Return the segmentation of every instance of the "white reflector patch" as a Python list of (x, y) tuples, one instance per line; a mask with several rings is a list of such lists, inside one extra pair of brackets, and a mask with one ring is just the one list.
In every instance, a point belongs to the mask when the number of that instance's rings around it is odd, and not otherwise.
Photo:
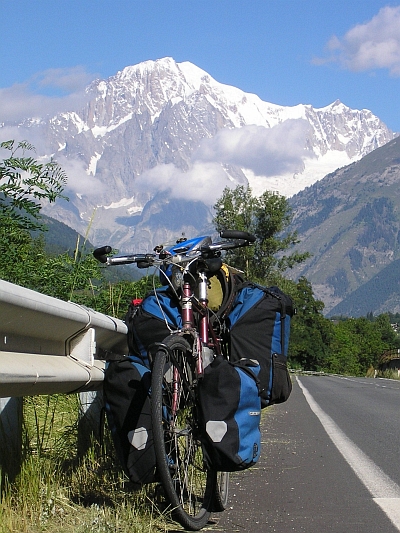
[(146, 446), (148, 439), (148, 432), (146, 428), (142, 427), (140, 427), (128, 433), (128, 439), (132, 446), (138, 450), (144, 450)]
[(213, 442), (221, 442), (223, 438), (227, 431), (227, 426), (226, 422), (222, 421), (208, 421), (206, 424), (206, 431), (209, 436)]

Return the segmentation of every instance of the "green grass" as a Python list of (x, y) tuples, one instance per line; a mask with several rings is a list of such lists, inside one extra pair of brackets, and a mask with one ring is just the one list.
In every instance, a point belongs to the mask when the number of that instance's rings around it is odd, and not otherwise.
[(389, 379), (393, 379), (400, 380), (400, 377), (397, 370), (393, 370), (387, 369), (389, 370), (379, 371), (377, 373), (377, 377), (379, 377)]
[(149, 486), (135, 492), (131, 490), (129, 481), (119, 468), (107, 428), (101, 445), (93, 440), (87, 453), (82, 458), (77, 458), (78, 417), (79, 405), (77, 396), (54, 395), (24, 398), (24, 422), (22, 460), (21, 469), (11, 484), (0, 469), (0, 533), (139, 533), (168, 531), (170, 524), (167, 517), (162, 515), (154, 505), (152, 496), (153, 486)]

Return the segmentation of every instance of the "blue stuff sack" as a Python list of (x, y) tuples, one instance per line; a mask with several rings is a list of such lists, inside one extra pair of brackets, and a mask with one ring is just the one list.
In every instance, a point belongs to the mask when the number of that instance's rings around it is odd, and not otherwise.
[(148, 349), (150, 345), (157, 342), (161, 342), (172, 332), (181, 329), (182, 325), (181, 309), (179, 303), (167, 285), (156, 289), (150, 293), (141, 301), (133, 300), (128, 309), (125, 319), (128, 329), (128, 343), (129, 353), (139, 356), (145, 365), (149, 365), (148, 356)]
[(201, 411), (200, 415), (205, 462), (208, 467), (220, 471), (230, 472), (247, 469), (255, 464), (259, 459), (261, 448), (260, 422), (261, 416), (261, 402), (259, 394), (259, 385), (258, 376), (260, 369), (258, 362), (244, 359), (232, 364), (222, 356), (218, 356), (205, 368), (203, 378), (199, 381), (198, 394)]
[(289, 398), (292, 388), (291, 380), (287, 367), (287, 359), (291, 318), (295, 312), (292, 299), (277, 287), (266, 288), (250, 282), (245, 282), (238, 287), (235, 300), (226, 321), (229, 332), (228, 339), (228, 353), (231, 361), (238, 361), (243, 357), (257, 360), (261, 368), (259, 377), (262, 390), (261, 397), (261, 404), (263, 408), (269, 405), (285, 402)]

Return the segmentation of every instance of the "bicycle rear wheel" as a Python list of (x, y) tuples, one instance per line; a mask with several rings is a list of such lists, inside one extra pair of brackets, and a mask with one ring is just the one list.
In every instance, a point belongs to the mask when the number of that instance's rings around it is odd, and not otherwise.
[(229, 495), (229, 486), (230, 476), (229, 472), (217, 472), (217, 481), (216, 488), (214, 496), (213, 511), (218, 512), (222, 512), (227, 508)]
[(154, 445), (157, 463), (157, 471), (169, 503), (173, 518), (185, 528), (195, 531), (204, 527), (207, 523), (211, 512), (216, 483), (216, 472), (205, 469), (202, 448), (199, 436), (197, 409), (193, 386), (194, 370), (191, 366), (190, 344), (180, 336), (172, 335), (163, 342), (166, 348), (160, 347), (155, 356), (152, 369), (152, 385), (151, 402)]

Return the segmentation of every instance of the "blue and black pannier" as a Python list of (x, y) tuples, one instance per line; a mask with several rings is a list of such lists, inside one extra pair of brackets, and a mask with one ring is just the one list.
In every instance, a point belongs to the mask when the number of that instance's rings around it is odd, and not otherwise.
[(266, 288), (250, 282), (244, 282), (237, 288), (237, 294), (226, 320), (229, 333), (227, 338), (229, 358), (233, 362), (238, 361), (242, 358), (256, 359), (261, 367), (259, 377), (262, 390), (261, 397), (261, 403), (262, 407), (286, 401), (291, 393), (292, 385), (287, 366), (287, 359), (291, 319), (294, 313), (294, 307), (292, 299), (277, 287)]
[(151, 292), (144, 299), (132, 300), (125, 318), (128, 329), (128, 341), (129, 355), (125, 357), (117, 357), (107, 361), (103, 388), (105, 397), (105, 408), (107, 418), (117, 455), (122, 466), (132, 483), (138, 487), (144, 484), (154, 482), (156, 478), (156, 461), (153, 443), (150, 400), (151, 376), (148, 348), (154, 343), (161, 342), (172, 332), (180, 328), (182, 323), (179, 304), (170, 291), (169, 287), (162, 287)]
[(144, 484), (154, 482), (156, 474), (156, 460), (153, 442), (150, 401), (151, 374), (149, 368), (142, 364), (141, 359), (135, 356), (129, 356), (118, 359), (107, 361), (103, 388), (105, 399), (105, 407), (107, 419), (117, 455), (122, 467), (132, 483), (138, 488)]
[(198, 389), (199, 401), (201, 409), (200, 417), (201, 421), (204, 456), (207, 466), (216, 470), (228, 472), (242, 470), (253, 466), (259, 459), (261, 448), (261, 438), (260, 429), (261, 409), (260, 388), (258, 376), (260, 371), (258, 362), (245, 359), (232, 363), (222, 356), (218, 356), (204, 370), (204, 376), (199, 382)]

